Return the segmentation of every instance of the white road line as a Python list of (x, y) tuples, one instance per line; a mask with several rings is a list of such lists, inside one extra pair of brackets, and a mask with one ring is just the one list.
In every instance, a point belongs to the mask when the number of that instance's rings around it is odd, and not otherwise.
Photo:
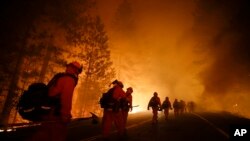
[(227, 138), (229, 139), (230, 136), (225, 132), (221, 129), (216, 126), (212, 123), (203, 117), (195, 113), (191, 113), (194, 115), (205, 121), (207, 123), (214, 128), (223, 135)]
[[(137, 123), (131, 125), (126, 127), (128, 129), (136, 127), (140, 125), (151, 121), (151, 119), (150, 119)], [(96, 139), (101, 137), (103, 135), (100, 134), (95, 136), (93, 136), (85, 139), (79, 140), (82, 141), (91, 141), (96, 140)], [(110, 133), (112, 134), (116, 132), (118, 131), (114, 131), (112, 132)]]

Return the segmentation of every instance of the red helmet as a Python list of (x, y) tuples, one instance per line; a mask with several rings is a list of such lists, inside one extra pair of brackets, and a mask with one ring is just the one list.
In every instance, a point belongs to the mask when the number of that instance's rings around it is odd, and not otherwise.
[(81, 66), (79, 62), (75, 61), (72, 62), (66, 65), (68, 66), (72, 66), (70, 67), (76, 68), (79, 74), (82, 72), (83, 67), (82, 64)]

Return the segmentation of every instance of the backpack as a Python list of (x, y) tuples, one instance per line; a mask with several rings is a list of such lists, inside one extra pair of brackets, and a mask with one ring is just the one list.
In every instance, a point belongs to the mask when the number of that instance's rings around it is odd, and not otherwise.
[(149, 106), (152, 107), (158, 107), (158, 102), (157, 97), (152, 97), (149, 103)]
[(101, 108), (110, 108), (115, 110), (117, 107), (117, 102), (118, 104), (117, 99), (116, 101), (113, 97), (113, 93), (115, 88), (112, 88), (110, 89), (105, 93), (102, 94), (102, 98), (101, 96), (99, 103), (100, 101)]
[(49, 97), (48, 92), (50, 87), (51, 87), (57, 83), (57, 81), (60, 77), (67, 76), (71, 76), (76, 82), (77, 84), (77, 78), (74, 76), (70, 74), (62, 73), (58, 73), (53, 77), (47, 85), (43, 83), (33, 83), (29, 85), (28, 89), (24, 91), (20, 97), (16, 108), (20, 116), (24, 119), (35, 122), (38, 122), (43, 120), (43, 116), (50, 114), (52, 110), (52, 107), (60, 107), (60, 97)]
[(171, 106), (169, 102), (168, 101), (164, 101), (162, 105), (162, 107), (163, 109), (168, 108), (172, 107)]

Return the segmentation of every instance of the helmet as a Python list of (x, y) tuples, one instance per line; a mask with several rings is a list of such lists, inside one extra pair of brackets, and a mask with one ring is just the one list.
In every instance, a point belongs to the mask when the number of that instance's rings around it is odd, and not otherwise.
[(156, 92), (153, 93), (154, 96), (158, 96), (158, 93)]
[(68, 66), (72, 66), (70, 67), (76, 68), (79, 74), (82, 72), (83, 67), (82, 64), (81, 66), (79, 62), (75, 61), (72, 62), (66, 65)]
[(120, 81), (118, 81), (117, 83), (122, 89), (124, 87), (123, 83)]
[(115, 80), (111, 83), (114, 84), (116, 84), (123, 88), (124, 86), (122, 82), (117, 80)]
[(133, 88), (132, 87), (128, 87), (130, 88), (127, 88), (127, 91), (133, 92)]

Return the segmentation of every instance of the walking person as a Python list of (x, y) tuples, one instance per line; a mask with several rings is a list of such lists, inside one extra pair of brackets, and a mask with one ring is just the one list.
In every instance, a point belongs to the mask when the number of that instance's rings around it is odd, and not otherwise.
[(178, 99), (175, 99), (173, 104), (174, 112), (174, 116), (177, 117), (179, 115), (180, 111), (180, 101), (179, 103)]
[(179, 106), (180, 110), (180, 114), (184, 114), (186, 111), (186, 104), (184, 100), (180, 100), (179, 104), (180, 108)]
[(132, 98), (133, 89), (132, 87), (128, 87), (126, 92), (125, 97), (122, 102), (122, 110), (124, 122), (125, 134), (126, 138), (127, 136), (126, 126), (127, 122), (129, 110), (131, 112), (133, 109), (132, 104), (133, 96)]
[(158, 111), (160, 110), (161, 106), (161, 102), (159, 96), (158, 98), (158, 94), (159, 93), (155, 92), (154, 91), (153, 96), (150, 100), (148, 104), (148, 109), (147, 107), (148, 111), (150, 107), (152, 108), (153, 118), (152, 117), (152, 122), (153, 124), (158, 123)]
[(172, 110), (172, 106), (170, 100), (169, 102), (169, 97), (166, 97), (164, 101), (163, 102), (162, 106), (162, 110), (164, 110), (165, 120), (168, 120), (169, 112), (169, 110)]

